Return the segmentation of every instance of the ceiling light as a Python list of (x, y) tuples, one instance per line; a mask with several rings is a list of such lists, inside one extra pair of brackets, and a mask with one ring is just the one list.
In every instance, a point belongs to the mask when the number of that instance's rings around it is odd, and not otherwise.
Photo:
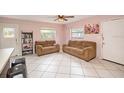
[(63, 22), (65, 21), (61, 18), (59, 18), (58, 20), (59, 22)]

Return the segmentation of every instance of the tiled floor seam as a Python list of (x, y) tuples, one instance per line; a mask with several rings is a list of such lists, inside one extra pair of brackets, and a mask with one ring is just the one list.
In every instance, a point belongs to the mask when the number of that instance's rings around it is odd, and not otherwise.
[[(42, 76), (41, 74), (41, 79), (42, 77), (45, 73), (45, 71), (46, 73), (48, 69), (51, 64), (48, 64), (48, 68), (47, 66), (46, 71), (45, 70)], [(54, 59), (53, 57), (51, 61)]]
[(101, 77), (94, 66), (92, 64), (92, 66), (97, 74), (100, 79)]
[[(55, 77), (56, 79), (57, 77), (57, 76), (59, 69), (61, 63), (59, 63), (58, 66), (57, 71)], [(62, 62), (62, 57), (61, 60)]]
[(109, 69), (108, 70), (102, 62), (101, 64), (105, 67), (105, 71), (106, 70), (114, 77), (115, 77), (111, 72)]

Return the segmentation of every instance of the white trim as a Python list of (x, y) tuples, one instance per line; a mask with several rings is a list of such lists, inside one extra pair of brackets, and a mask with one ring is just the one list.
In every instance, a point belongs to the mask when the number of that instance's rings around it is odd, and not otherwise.
[[(4, 23), (0, 23), (1, 25), (1, 31), (3, 31), (3, 28), (15, 28), (16, 32), (15, 33), (15, 37), (13, 38), (4, 38), (4, 36), (2, 34), (1, 38), (1, 42), (2, 42), (2, 38), (7, 39), (7, 40), (10, 39), (15, 39), (16, 43), (16, 48), (14, 54), (13, 52), (13, 56), (16, 55), (20, 55), (21, 53), (21, 47), (20, 36), (19, 32), (20, 34), (19, 29), (19, 28), (18, 24)], [(5, 46), (0, 46), (3, 47)], [(3, 34), (3, 32), (1, 33)]]

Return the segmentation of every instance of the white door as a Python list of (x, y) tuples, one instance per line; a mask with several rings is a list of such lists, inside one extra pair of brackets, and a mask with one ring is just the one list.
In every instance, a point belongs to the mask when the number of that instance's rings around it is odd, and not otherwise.
[(103, 35), (103, 52), (102, 50), (103, 54), (103, 58), (105, 59), (119, 63), (124, 64), (124, 19), (122, 20), (115, 20), (107, 22), (103, 22), (101, 26), (102, 27)]
[(18, 46), (18, 25), (12, 24), (10, 24), (0, 23), (0, 48), (14, 48), (15, 49), (12, 55), (13, 56), (20, 54), (19, 53), (18, 49), (19, 51)]

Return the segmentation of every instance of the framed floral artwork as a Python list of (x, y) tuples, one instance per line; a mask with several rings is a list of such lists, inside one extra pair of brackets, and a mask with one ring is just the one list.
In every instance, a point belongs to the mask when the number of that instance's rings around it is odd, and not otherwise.
[(86, 24), (84, 27), (85, 34), (99, 34), (99, 24), (91, 24), (93, 25), (89, 24)]

